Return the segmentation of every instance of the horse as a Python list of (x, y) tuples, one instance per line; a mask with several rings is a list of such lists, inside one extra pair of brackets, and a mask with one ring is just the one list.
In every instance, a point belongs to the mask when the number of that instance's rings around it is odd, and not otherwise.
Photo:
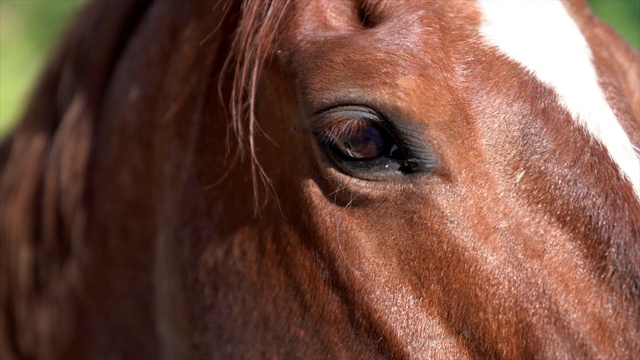
[(593, 358), (630, 359), (640, 355), (640, 56), (609, 27), (594, 16), (583, 0), (550, 1), (218, 0), (94, 0), (82, 10), (42, 75), (19, 126), (2, 145), (0, 159), (0, 359), (122, 358), (127, 359), (246, 358), (505, 358)]

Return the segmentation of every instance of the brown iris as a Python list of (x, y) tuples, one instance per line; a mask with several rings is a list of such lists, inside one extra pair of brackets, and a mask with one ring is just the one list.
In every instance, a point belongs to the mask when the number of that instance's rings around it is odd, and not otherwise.
[(358, 160), (370, 160), (378, 158), (384, 155), (385, 145), (382, 134), (380, 132), (375, 126), (369, 123), (365, 123), (360, 126), (356, 126), (349, 131), (340, 139), (336, 139), (335, 146), (343, 155)]

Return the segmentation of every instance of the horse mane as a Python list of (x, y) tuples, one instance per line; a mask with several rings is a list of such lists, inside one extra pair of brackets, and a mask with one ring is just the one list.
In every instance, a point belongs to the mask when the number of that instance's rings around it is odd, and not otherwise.
[[(20, 123), (14, 132), (0, 147), (0, 277), (0, 358), (42, 358), (64, 347), (63, 341), (73, 335), (73, 298), (80, 290), (81, 267), (85, 252), (85, 223), (89, 204), (86, 194), (86, 176), (102, 99), (109, 84), (111, 75), (128, 41), (146, 12), (153, 5), (153, 0), (134, 0), (124, 1), (94, 0), (70, 28), (57, 52), (43, 74)], [(221, 84), (227, 72), (231, 80), (229, 127), (237, 137), (240, 156), (248, 148), (251, 159), (251, 172), (257, 202), (259, 176), (267, 187), (270, 183), (256, 156), (255, 138), (258, 127), (254, 111), (260, 70), (270, 56), (289, 1), (241, 1), (239, 16), (223, 17), (223, 21), (238, 21), (220, 79)], [(237, 9), (238, 0), (225, 0), (222, 12)]]

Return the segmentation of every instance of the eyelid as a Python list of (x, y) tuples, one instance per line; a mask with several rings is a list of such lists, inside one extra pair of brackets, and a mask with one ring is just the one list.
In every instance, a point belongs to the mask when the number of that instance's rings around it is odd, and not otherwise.
[(392, 133), (385, 119), (384, 119), (370, 108), (361, 106), (339, 106), (320, 111), (315, 114), (316, 119), (312, 126), (314, 132), (320, 141), (336, 139), (348, 133), (358, 126), (373, 123), (381, 128), (388, 133)]
[[(338, 119), (372, 121), (378, 123), (385, 122), (375, 111), (367, 107), (355, 106), (340, 106), (323, 110), (318, 112), (313, 115), (316, 119), (314, 122), (314, 130), (319, 130), (327, 124)], [(336, 114), (343, 116), (336, 117)]]

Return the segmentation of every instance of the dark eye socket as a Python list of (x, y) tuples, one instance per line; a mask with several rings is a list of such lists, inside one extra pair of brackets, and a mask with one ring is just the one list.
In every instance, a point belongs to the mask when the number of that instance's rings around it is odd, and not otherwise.
[(393, 175), (400, 175), (420, 172), (425, 170), (423, 164), (420, 160), (411, 157), (394, 132), (389, 124), (379, 115), (368, 108), (349, 106), (348, 107), (334, 108), (319, 114), (314, 131), (322, 148), (329, 158), (344, 172), (349, 175), (369, 180), (378, 180)]

